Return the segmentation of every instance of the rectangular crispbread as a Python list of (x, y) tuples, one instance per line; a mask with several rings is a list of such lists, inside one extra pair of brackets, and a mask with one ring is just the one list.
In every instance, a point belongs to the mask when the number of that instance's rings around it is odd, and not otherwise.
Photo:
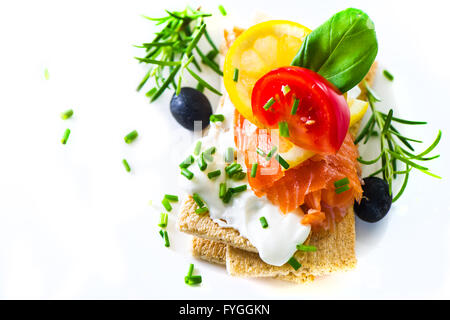
[[(317, 246), (317, 252), (303, 252), (299, 251), (294, 255), (303, 266), (296, 271), (288, 264), (278, 267), (264, 263), (260, 258), (256, 249), (249, 240), (241, 236), (236, 229), (221, 227), (207, 215), (199, 215), (194, 212), (198, 205), (189, 196), (181, 208), (177, 221), (177, 226), (180, 231), (193, 235), (192, 248), (193, 256), (210, 262), (225, 265), (229, 274), (234, 276), (275, 278), (300, 283), (312, 281), (315, 277), (325, 275), (333, 272), (349, 270), (356, 265), (355, 248), (355, 220), (352, 206), (348, 209), (348, 213), (340, 223), (336, 224), (334, 229), (317, 233), (311, 233), (305, 244)], [(361, 90), (358, 99), (367, 100), (367, 92), (364, 81), (371, 85), (375, 76), (377, 65), (375, 62), (363, 81), (359, 86)], [(352, 135), (356, 136), (360, 125), (361, 120), (349, 129)], [(222, 55), (234, 39), (233, 38), (222, 48)], [(236, 36), (242, 31), (233, 30)]]

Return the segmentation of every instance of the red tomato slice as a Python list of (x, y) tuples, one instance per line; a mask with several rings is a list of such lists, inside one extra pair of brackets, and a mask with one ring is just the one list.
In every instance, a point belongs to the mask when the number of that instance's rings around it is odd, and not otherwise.
[[(320, 153), (333, 154), (339, 150), (344, 140), (349, 127), (350, 119), (350, 112), (346, 100), (337, 88), (319, 74), (304, 68), (290, 66), (272, 70), (257, 81), (252, 92), (252, 107), (253, 113), (261, 123), (270, 128), (278, 128), (279, 121), (286, 121), (289, 129), (289, 140), (300, 147)], [(299, 101), (296, 113), (292, 116), (291, 111), (296, 98)], [(266, 111), (267, 103), (272, 97), (275, 101)]]

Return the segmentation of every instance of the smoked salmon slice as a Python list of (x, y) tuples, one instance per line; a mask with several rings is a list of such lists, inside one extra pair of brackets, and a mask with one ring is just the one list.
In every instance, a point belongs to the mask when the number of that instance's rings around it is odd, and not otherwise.
[[(249, 184), (256, 195), (260, 197), (265, 195), (272, 203), (278, 206), (282, 212), (286, 213), (301, 208), (305, 214), (302, 223), (311, 225), (313, 230), (328, 229), (341, 220), (347, 212), (348, 207), (353, 205), (354, 201), (360, 201), (362, 194), (361, 183), (359, 177), (358, 151), (350, 134), (348, 133), (339, 151), (333, 155), (324, 155), (318, 154), (293, 168), (283, 171), (275, 156), (268, 160), (265, 156), (257, 153), (257, 149), (261, 150), (266, 154), (271, 150), (276, 139), (266, 130), (257, 127), (246, 119), (236, 111), (235, 116), (234, 130), (236, 146), (244, 155), (248, 173)], [(334, 182), (348, 177), (350, 190), (337, 194)], [(258, 162), (257, 175), (253, 178), (249, 175), (254, 162)]]

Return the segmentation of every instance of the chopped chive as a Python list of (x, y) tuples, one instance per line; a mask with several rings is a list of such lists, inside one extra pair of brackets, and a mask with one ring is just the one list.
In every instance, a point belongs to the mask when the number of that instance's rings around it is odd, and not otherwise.
[(202, 208), (204, 206), (204, 202), (202, 198), (201, 198), (199, 194), (195, 193), (194, 193), (192, 197), (198, 206), (198, 207)]
[(181, 170), (181, 174), (187, 178), (189, 180), (193, 180), (191, 179), (195, 176), (194, 175), (192, 172), (185, 168), (182, 168)]
[(45, 68), (44, 71), (44, 76), (45, 80), (49, 80), (49, 76), (50, 78), (49, 73), (49, 72), (47, 68)]
[(194, 149), (194, 155), (198, 156), (200, 152), (202, 144), (201, 140), (200, 142), (199, 140), (196, 144), (196, 145)]
[(164, 234), (165, 247), (170, 247), (170, 243), (168, 233), (165, 229)]
[(210, 210), (206, 207), (201, 207), (203, 208), (197, 208), (195, 211), (195, 213), (201, 215), (209, 211)]
[(213, 157), (211, 156), (215, 153), (216, 149), (214, 146), (209, 148), (203, 152), (204, 159), (206, 159), (206, 160), (211, 162), (212, 160), (213, 162)]
[(349, 185), (345, 185), (336, 189), (335, 190), (336, 194), (339, 194), (344, 192), (350, 189)]
[(227, 191), (226, 183), (221, 183), (219, 189), (219, 198), (223, 199)]
[(193, 273), (194, 269), (194, 265), (192, 264), (190, 264), (189, 267), (187, 275), (187, 277), (191, 277)]
[(185, 277), (185, 280), (186, 284), (191, 285), (196, 285), (202, 283), (202, 277), (199, 275), (194, 275), (196, 276)]
[(198, 165), (200, 170), (203, 171), (207, 168), (207, 164), (205, 160), (204, 159), (204, 154), (202, 153), (198, 159), (198, 161), (197, 159)]
[(208, 178), (211, 179), (215, 178), (216, 177), (220, 176), (221, 172), (221, 170), (214, 170), (216, 171), (212, 171), (207, 174)]
[(74, 113), (72, 109), (70, 109), (62, 113), (61, 114), (61, 118), (64, 120), (66, 120), (72, 117), (73, 113)]
[(345, 185), (349, 184), (350, 181), (349, 181), (348, 177), (345, 177), (345, 178), (338, 180), (334, 182), (334, 185), (336, 188), (341, 187)]
[(164, 238), (164, 233), (162, 229), (159, 231), (160, 236), (163, 238)]
[(263, 107), (266, 111), (267, 110), (275, 103), (275, 100), (272, 96), (266, 103)]
[(179, 164), (179, 166), (182, 170), (184, 168), (188, 168), (194, 161), (194, 157), (191, 155), (189, 155), (183, 162)]
[(234, 67), (233, 80), (234, 82), (238, 82), (239, 74), (239, 69), (235, 68)]
[(230, 147), (228, 148), (227, 148), (225, 156), (225, 161), (226, 163), (230, 163), (234, 161), (234, 148)]
[(63, 135), (63, 138), (61, 139), (61, 143), (65, 145), (66, 144), (68, 139), (71, 132), (70, 129), (66, 129)]
[(312, 245), (309, 245), (299, 244), (296, 246), (297, 250), (298, 250), (306, 252), (313, 252), (317, 251), (317, 247)]
[(169, 200), (165, 198), (163, 198), (163, 200), (161, 202), (165, 209), (169, 212), (172, 210), (172, 206), (170, 204)]
[(234, 163), (233, 163), (225, 169), (226, 172), (229, 177), (231, 177), (236, 173), (242, 171), (242, 168), (240, 164)]
[(168, 214), (166, 213), (161, 213), (160, 216), (160, 223), (157, 225), (162, 228), (166, 228), (168, 224)]
[(383, 70), (383, 74), (388, 80), (392, 81), (394, 80), (394, 76), (387, 70)]
[(277, 151), (277, 147), (275, 146), (274, 146), (267, 155), (266, 158), (267, 161), (269, 161), (276, 152)]
[(264, 228), (264, 229), (268, 227), (268, 225), (267, 221), (265, 217), (262, 217), (259, 219), (261, 224), (262, 228)]
[(178, 196), (176, 195), (165, 194), (164, 197), (166, 199), (173, 202), (178, 202), (179, 200)]
[(280, 121), (279, 124), (279, 128), (280, 136), (285, 137), (289, 137), (289, 130), (288, 123), (285, 121)]
[(282, 90), (283, 95), (286, 96), (291, 90), (289, 86), (287, 85), (283, 85), (281, 90)]
[(242, 172), (237, 172), (232, 175), (232, 179), (235, 181), (240, 181), (244, 179), (247, 175), (245, 172), (241, 171)]
[(292, 267), (293, 269), (297, 271), (302, 265), (298, 262), (294, 256), (292, 257), (288, 260), (288, 262)]
[(300, 100), (296, 98), (295, 97), (294, 101), (291, 111), (291, 115), (295, 115), (297, 111)]
[(231, 188), (230, 189), (233, 194), (235, 193), (239, 193), (247, 190), (247, 185), (242, 185), (237, 187)]
[(251, 177), (254, 178), (255, 178), (257, 173), (258, 163), (253, 163), (251, 173)]
[(227, 13), (225, 9), (222, 5), (219, 5), (218, 8), (222, 15), (225, 16), (227, 15)]
[(223, 122), (225, 119), (224, 115), (220, 114), (214, 114), (210, 116), (210, 122)]
[(127, 172), (130, 172), (131, 170), (131, 169), (126, 159), (123, 159), (122, 162)]
[(233, 193), (232, 193), (231, 189), (228, 189), (222, 199), (223, 202), (225, 203), (229, 203), (229, 202), (231, 198)]
[(265, 157), (266, 157), (266, 155), (264, 151), (263, 151), (259, 148), (257, 148), (256, 151), (260, 156)]
[(275, 158), (285, 170), (289, 169), (289, 165), (278, 153), (275, 157)]
[(138, 136), (138, 134), (136, 130), (134, 130), (128, 134), (124, 137), (125, 142), (128, 144), (129, 144), (135, 140)]

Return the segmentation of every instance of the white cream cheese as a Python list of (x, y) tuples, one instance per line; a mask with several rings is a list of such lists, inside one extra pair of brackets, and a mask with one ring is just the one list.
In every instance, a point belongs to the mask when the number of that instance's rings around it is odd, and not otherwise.
[[(180, 175), (180, 183), (185, 192), (190, 195), (196, 193), (200, 195), (209, 209), (209, 216), (222, 227), (230, 227), (236, 229), (256, 247), (262, 260), (271, 265), (280, 266), (287, 262), (297, 250), (296, 245), (305, 242), (310, 232), (310, 226), (305, 226), (300, 223), (303, 215), (300, 211), (283, 214), (278, 207), (272, 204), (265, 196), (260, 198), (255, 195), (249, 186), (246, 191), (233, 195), (230, 202), (226, 205), (219, 197), (219, 184), (226, 181), (228, 187), (234, 187), (244, 184), (248, 184), (247, 178), (238, 182), (225, 177), (224, 166), (225, 168), (224, 155), (229, 147), (236, 149), (233, 130), (234, 114), (234, 107), (227, 96), (223, 105), (216, 113), (225, 115), (225, 121), (221, 123), (212, 123), (207, 135), (200, 139), (202, 143), (202, 151), (214, 146), (216, 150), (213, 161), (208, 163), (208, 168), (202, 172), (196, 162), (187, 169), (195, 175), (191, 181)], [(220, 169), (222, 174), (212, 180), (208, 178), (207, 173)], [(266, 217), (268, 228), (262, 228), (260, 220), (261, 217)], [(238, 154), (237, 161), (246, 170), (242, 155)], [(188, 150), (192, 153), (193, 147)]]

